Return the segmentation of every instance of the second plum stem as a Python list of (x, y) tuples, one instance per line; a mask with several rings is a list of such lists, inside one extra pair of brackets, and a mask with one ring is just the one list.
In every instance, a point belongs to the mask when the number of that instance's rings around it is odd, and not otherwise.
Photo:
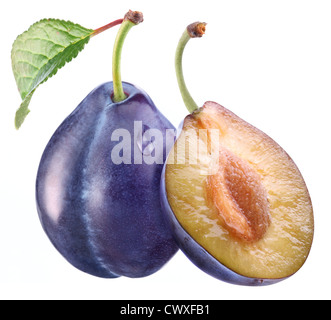
[(184, 79), (182, 62), (184, 49), (191, 38), (186, 29), (179, 42), (176, 50), (175, 61), (176, 74), (179, 88), (185, 105), (190, 113), (191, 113), (198, 109), (198, 105), (196, 103), (193, 99), (187, 87)]
[(205, 32), (206, 23), (196, 22), (191, 24), (187, 27), (179, 41), (176, 51), (175, 60), (175, 66), (177, 79), (180, 91), (185, 105), (190, 113), (192, 113), (199, 108), (196, 103), (193, 99), (187, 87), (184, 79), (182, 62), (184, 49), (191, 38), (202, 37)]

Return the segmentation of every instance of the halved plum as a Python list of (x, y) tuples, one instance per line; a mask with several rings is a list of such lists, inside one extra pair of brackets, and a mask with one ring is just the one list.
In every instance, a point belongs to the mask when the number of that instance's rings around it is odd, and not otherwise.
[[(314, 223), (312, 204), (304, 179), (292, 159), (277, 143), (264, 133), (240, 118), (230, 111), (214, 102), (206, 102), (204, 106), (186, 117), (180, 134), (169, 156), (162, 175), (161, 198), (165, 214), (178, 244), (187, 256), (204, 271), (219, 279), (236, 284), (251, 285), (272, 284), (293, 275), (304, 263), (309, 253), (313, 241)], [(211, 134), (212, 130), (218, 132), (217, 138)]]

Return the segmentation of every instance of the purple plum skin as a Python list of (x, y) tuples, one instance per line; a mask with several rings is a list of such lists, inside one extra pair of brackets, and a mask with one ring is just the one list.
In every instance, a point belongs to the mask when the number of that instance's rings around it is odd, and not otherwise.
[[(168, 201), (166, 186), (165, 176), (166, 164), (162, 170), (161, 181), (160, 194), (162, 209), (169, 228), (171, 230), (177, 244), (183, 253), (200, 269), (211, 276), (219, 280), (232, 284), (248, 286), (264, 286), (273, 284), (281, 281), (287, 278), (277, 279), (263, 279), (246, 277), (239, 274), (226, 267), (216, 259), (188, 234), (178, 221)], [(179, 127), (178, 131), (180, 131)]]
[[(144, 128), (158, 129), (165, 135), (166, 129), (174, 129), (172, 125), (158, 110), (147, 94), (139, 88), (124, 82), (122, 87), (129, 98), (116, 104), (111, 99), (113, 88), (112, 81), (95, 88), (65, 120), (56, 131), (50, 140), (42, 156), (38, 171), (36, 185), (36, 200), (39, 217), (44, 230), (55, 247), (71, 264), (80, 270), (98, 277), (111, 278), (125, 276), (134, 278), (147, 276), (157, 271), (174, 256), (178, 248), (163, 218), (159, 196), (160, 180), (163, 164), (134, 164), (133, 151), (131, 164), (114, 164), (111, 158), (111, 151), (118, 141), (111, 141), (112, 132), (119, 128), (128, 130), (133, 138), (134, 128), (133, 121), (142, 121)], [(163, 147), (163, 163), (167, 157), (165, 141)], [(134, 138), (130, 149), (134, 150)]]

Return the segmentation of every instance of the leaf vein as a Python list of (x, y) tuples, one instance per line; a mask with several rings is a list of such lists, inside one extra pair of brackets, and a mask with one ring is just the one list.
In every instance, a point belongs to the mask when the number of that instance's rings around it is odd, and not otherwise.
[(37, 37), (33, 38), (29, 38), (24, 41), (33, 40), (38, 40), (50, 42), (57, 46), (59, 46), (64, 48), (66, 47), (60, 44), (55, 42), (55, 41), (48, 39), (40, 37), (39, 38)]
[(41, 53), (35, 52), (28, 50), (22, 49), (18, 49), (14, 52), (16, 53), (17, 52), (29, 53), (33, 55), (39, 56), (49, 59), (49, 57)]
[(33, 67), (33, 68), (38, 70), (40, 67), (38, 66), (33, 65), (31, 62), (23, 60), (18, 60), (17, 63), (20, 63), (27, 64)]

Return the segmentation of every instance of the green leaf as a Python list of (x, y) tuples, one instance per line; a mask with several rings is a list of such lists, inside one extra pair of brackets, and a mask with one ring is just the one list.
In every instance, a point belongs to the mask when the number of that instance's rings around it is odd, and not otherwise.
[(68, 21), (52, 19), (44, 19), (34, 24), (25, 32), (17, 37), (13, 45), (11, 54), (12, 64), (12, 68), (19, 92), (23, 101), (15, 116), (15, 125), (18, 130), (29, 112), (28, 107), (33, 94), (38, 86), (57, 73), (59, 69), (76, 57), (79, 53), (89, 41), (94, 31)]

